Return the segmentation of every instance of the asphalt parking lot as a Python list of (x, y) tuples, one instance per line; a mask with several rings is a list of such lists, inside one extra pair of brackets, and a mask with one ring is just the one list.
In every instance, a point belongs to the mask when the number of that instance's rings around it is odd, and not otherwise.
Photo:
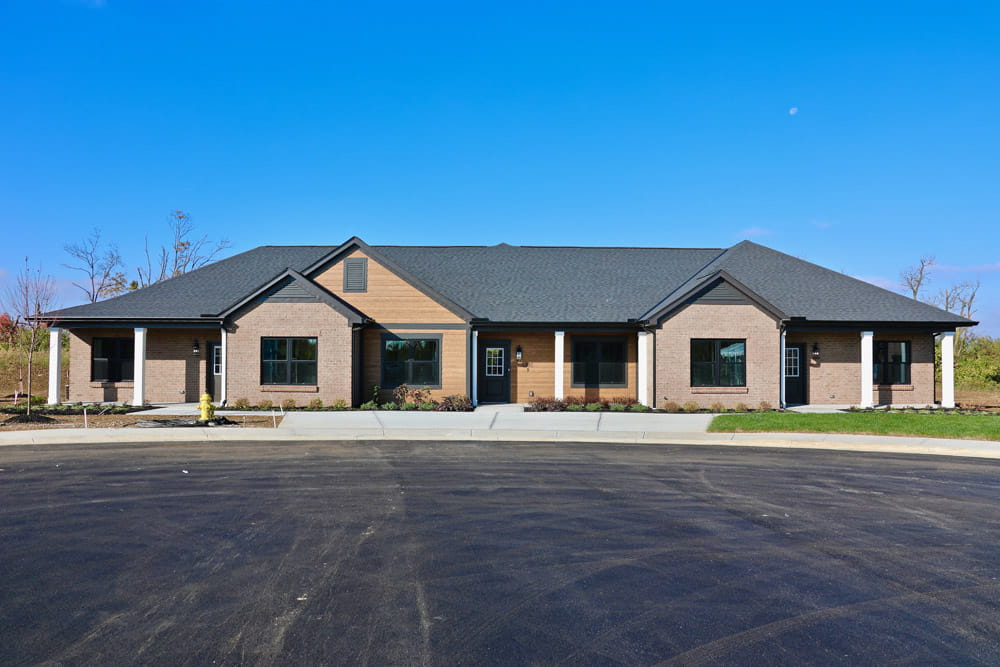
[(4, 447), (0, 453), (0, 662), (90, 664), (607, 664), (1000, 663), (1000, 462), (970, 459), (698, 446), (426, 442), (385, 442)]

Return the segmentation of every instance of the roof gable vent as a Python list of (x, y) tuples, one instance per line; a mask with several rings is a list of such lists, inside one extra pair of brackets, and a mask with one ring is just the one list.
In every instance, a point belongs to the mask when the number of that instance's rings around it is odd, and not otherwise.
[(732, 285), (724, 280), (719, 279), (710, 287), (693, 298), (689, 300), (689, 303), (709, 304), (743, 304), (750, 303), (748, 299), (738, 290)]
[(367, 258), (348, 258), (344, 260), (344, 276), (343, 280), (344, 292), (367, 292)]

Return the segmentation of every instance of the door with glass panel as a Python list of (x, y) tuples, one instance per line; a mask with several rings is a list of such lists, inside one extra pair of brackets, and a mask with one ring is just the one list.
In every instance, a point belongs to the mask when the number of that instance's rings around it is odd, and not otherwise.
[(478, 402), (483, 403), (506, 403), (510, 401), (510, 341), (480, 340), (478, 354)]
[(806, 345), (802, 343), (793, 343), (785, 345), (785, 400), (788, 405), (799, 405), (807, 403), (806, 395), (807, 361), (805, 354)]

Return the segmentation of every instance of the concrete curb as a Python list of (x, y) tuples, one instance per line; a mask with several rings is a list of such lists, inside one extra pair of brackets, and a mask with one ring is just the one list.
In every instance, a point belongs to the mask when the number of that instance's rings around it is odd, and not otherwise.
[(145, 429), (127, 428), (59, 429), (0, 433), (0, 446), (60, 444), (146, 444), (169, 443), (317, 441), (401, 440), (551, 442), (607, 443), (614, 444), (667, 444), (756, 447), (971, 457), (1000, 459), (1000, 442), (987, 441), (832, 434), (781, 433), (731, 433), (669, 432), (548, 430), (428, 429), (388, 429), (366, 428), (346, 429), (294, 428), (175, 428)]

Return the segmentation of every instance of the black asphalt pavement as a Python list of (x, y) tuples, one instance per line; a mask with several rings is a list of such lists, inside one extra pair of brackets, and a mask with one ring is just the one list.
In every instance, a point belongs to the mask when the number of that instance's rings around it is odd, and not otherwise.
[(1000, 664), (1000, 461), (698, 446), (426, 442), (308, 443), (296, 444), (89, 445), (0, 448), (0, 661), (4, 664), (470, 664), (938, 664)]

